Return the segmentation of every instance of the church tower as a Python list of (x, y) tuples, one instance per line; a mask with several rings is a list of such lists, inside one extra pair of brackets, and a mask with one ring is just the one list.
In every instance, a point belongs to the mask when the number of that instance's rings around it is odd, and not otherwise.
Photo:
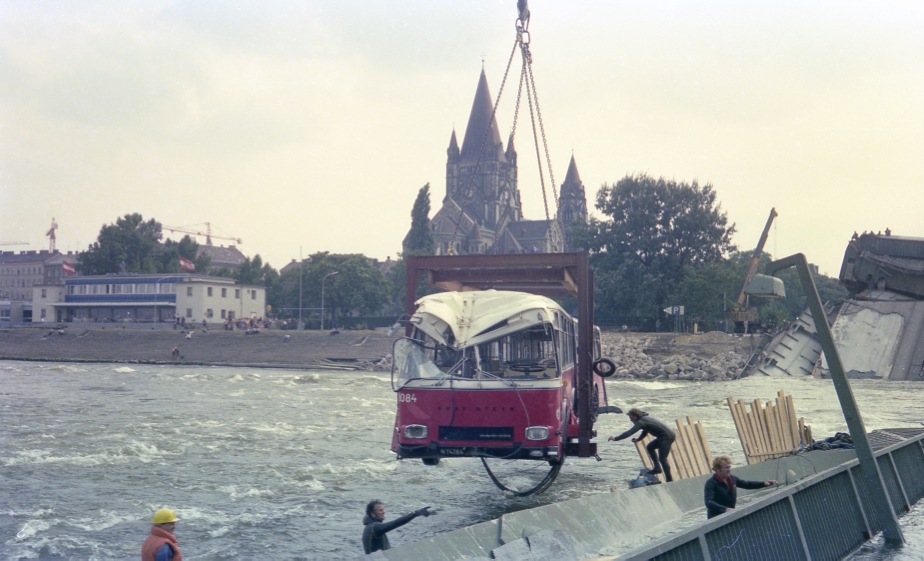
[[(493, 111), (493, 101), (482, 68), (461, 148), (454, 129), (446, 152), (446, 191), (441, 207), (430, 221), (436, 253), (457, 255), (487, 253), (555, 253), (567, 248), (564, 233), (556, 220), (528, 220), (523, 217), (518, 181), (517, 156), (512, 133), (504, 147)], [(562, 215), (586, 220), (587, 214), (583, 188), (573, 160), (562, 193)], [(561, 220), (567, 229), (571, 221)]]
[(587, 222), (588, 216), (585, 193), (585, 189), (578, 172), (574, 157), (572, 154), (565, 180), (560, 187), (560, 194), (559, 217), (564, 231), (565, 245), (565, 251), (573, 251), (572, 232), (575, 221)]
[(501, 217), (507, 214), (515, 221), (521, 218), (516, 181), (515, 151), (513, 162), (508, 161), (507, 154), (512, 151), (512, 145), (505, 152), (496, 121), (493, 115), (493, 104), (485, 73), (481, 71), (461, 150), (456, 147), (456, 138), (454, 130), (449, 146), (447, 164), (447, 196), (463, 207), (480, 226), (494, 231)]

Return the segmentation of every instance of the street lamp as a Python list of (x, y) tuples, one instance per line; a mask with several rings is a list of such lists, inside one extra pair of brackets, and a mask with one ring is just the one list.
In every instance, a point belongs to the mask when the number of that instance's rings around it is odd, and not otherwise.
[[(800, 253), (767, 264), (765, 271), (771, 275), (788, 268), (795, 267), (805, 294), (815, 327), (828, 363), (831, 376), (856, 452), (865, 486), (871, 498), (871, 506), (877, 520), (880, 523), (886, 543), (897, 545), (904, 543), (903, 535), (890, 500), (888, 491), (877, 461), (868, 439), (865, 427), (837, 348), (805, 256)], [(759, 297), (785, 297), (782, 279), (765, 275), (755, 275), (744, 292)]]
[(324, 327), (323, 322), (324, 324), (324, 281), (329, 277), (334, 275), (339, 274), (339, 271), (334, 271), (329, 273), (322, 278), (321, 305), (321, 315), (320, 330), (323, 331)]
[(302, 315), (302, 299), (303, 291), (302, 287), (303, 279), (303, 265), (304, 267), (302, 256), (302, 246), (300, 246), (299, 267), (299, 306), (298, 319), (297, 330), (303, 330)]

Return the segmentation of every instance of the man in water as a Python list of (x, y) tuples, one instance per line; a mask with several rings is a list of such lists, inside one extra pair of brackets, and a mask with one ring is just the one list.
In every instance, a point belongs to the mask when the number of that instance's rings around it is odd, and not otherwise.
[(624, 439), (641, 430), (641, 434), (637, 437), (632, 439), (632, 443), (644, 439), (649, 432), (655, 438), (645, 446), (655, 468), (648, 472), (654, 474), (664, 473), (666, 482), (673, 481), (669, 465), (667, 460), (670, 450), (675, 438), (674, 432), (664, 423), (649, 416), (648, 413), (637, 408), (632, 408), (627, 415), (634, 424), (630, 429), (615, 437), (609, 437), (607, 441), (618, 441)]
[(363, 520), (364, 526), (362, 540), (365, 553), (369, 554), (379, 550), (386, 550), (390, 548), (386, 533), (407, 523), (418, 516), (428, 516), (436, 513), (428, 511), (430, 507), (425, 507), (389, 522), (385, 524), (385, 509), (382, 501), (374, 500), (367, 504), (366, 515)]
[(179, 520), (172, 509), (161, 509), (154, 513), (150, 534), (143, 543), (141, 554), (141, 561), (182, 561), (182, 556), (174, 532), (176, 524)]
[(707, 480), (704, 489), (704, 500), (707, 511), (707, 518), (712, 518), (735, 508), (737, 495), (737, 488), (756, 489), (778, 484), (777, 480), (757, 481), (743, 480), (731, 474), (730, 459), (726, 456), (720, 456), (713, 459), (713, 469), (715, 476)]

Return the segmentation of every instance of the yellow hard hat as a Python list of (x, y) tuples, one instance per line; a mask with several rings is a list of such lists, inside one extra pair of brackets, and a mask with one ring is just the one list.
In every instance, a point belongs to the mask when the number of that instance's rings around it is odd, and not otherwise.
[(174, 511), (166, 508), (156, 511), (153, 517), (153, 524), (160, 524), (171, 523), (179, 521), (179, 520), (176, 516)]

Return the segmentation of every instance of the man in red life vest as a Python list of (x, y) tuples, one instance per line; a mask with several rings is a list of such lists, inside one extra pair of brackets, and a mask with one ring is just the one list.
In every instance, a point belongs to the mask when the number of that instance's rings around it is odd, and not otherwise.
[(176, 524), (179, 520), (171, 509), (160, 509), (154, 515), (150, 534), (143, 543), (141, 554), (142, 561), (182, 561), (182, 556), (174, 532)]
[(726, 456), (719, 456), (713, 459), (713, 470), (716, 474), (707, 480), (704, 489), (704, 500), (707, 511), (707, 518), (712, 518), (735, 508), (738, 487), (746, 489), (756, 489), (778, 484), (777, 480), (757, 481), (750, 481), (741, 479), (731, 474), (730, 459)]

